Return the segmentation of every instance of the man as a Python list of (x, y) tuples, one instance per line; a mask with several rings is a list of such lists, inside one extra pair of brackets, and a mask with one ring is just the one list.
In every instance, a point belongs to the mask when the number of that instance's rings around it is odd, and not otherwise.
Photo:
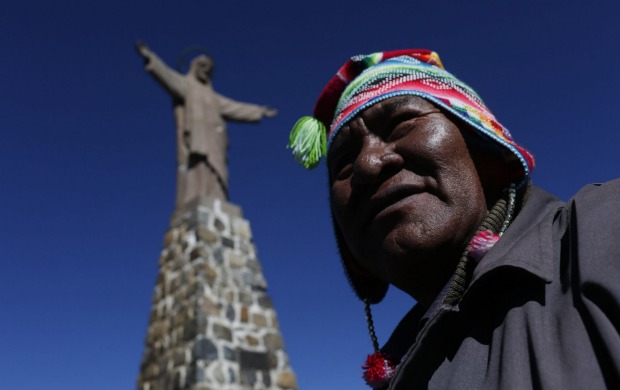
[[(373, 388), (406, 389), (583, 389), (620, 388), (620, 214), (617, 202), (620, 191), (620, 181), (585, 187), (567, 204), (531, 184), (530, 176), (535, 159), (510, 136), (472, 89), (444, 70), (437, 54), (426, 50), (405, 50), (353, 57), (326, 86), (316, 104), (313, 118), (302, 118), (294, 127), (289, 144), (298, 160), (307, 167), (315, 167), (320, 157), (326, 155), (330, 182), (330, 197), (335, 231), (343, 264), (355, 293), (365, 303), (369, 329), (375, 351), (364, 364), (366, 382)], [(369, 304), (381, 302), (390, 283), (408, 294), (418, 302), (397, 327), (388, 342), (380, 349), (374, 332)]]
[(191, 62), (187, 75), (182, 75), (170, 68), (142, 42), (136, 42), (136, 50), (145, 59), (146, 69), (172, 96), (177, 130), (177, 152), (178, 158), (177, 196), (176, 205), (177, 211), (189, 201), (200, 195), (203, 195), (228, 200), (228, 180), (227, 157), (228, 140), (225, 121), (259, 122), (263, 117), (275, 117), (277, 110), (264, 106), (233, 101), (215, 92), (212, 87), (211, 80), (214, 64), (212, 59), (204, 55), (199, 56)]

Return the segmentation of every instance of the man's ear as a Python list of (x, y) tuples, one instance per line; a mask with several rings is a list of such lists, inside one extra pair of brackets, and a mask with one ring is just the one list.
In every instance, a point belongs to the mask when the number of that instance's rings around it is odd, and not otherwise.
[(475, 134), (469, 127), (463, 124), (460, 128), (475, 166), (483, 188), (488, 208), (491, 207), (499, 198), (503, 196), (504, 190), (512, 183), (522, 170), (521, 164), (514, 155), (507, 150), (489, 140), (484, 140), (479, 134)]

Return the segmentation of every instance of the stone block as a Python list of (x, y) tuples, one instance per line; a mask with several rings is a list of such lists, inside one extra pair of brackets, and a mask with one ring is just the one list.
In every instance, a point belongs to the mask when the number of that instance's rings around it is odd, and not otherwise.
[(274, 313), (276, 312), (272, 313), (270, 317), (271, 317), (271, 326), (274, 328), (279, 328), (279, 323), (276, 314)]
[(272, 382), (270, 372), (265, 370), (261, 372), (262, 376), (263, 383), (267, 388), (271, 387)]
[(232, 349), (226, 346), (223, 347), (224, 358), (229, 361), (237, 361), (237, 357), (236, 352)]
[(165, 264), (168, 259), (168, 253), (163, 251), (159, 258), (158, 263), (159, 268), (161, 269), (163, 268)]
[(196, 315), (196, 317), (197, 327), (200, 333), (204, 333), (206, 329), (208, 324), (208, 320), (206, 314), (201, 311), (199, 311)]
[(277, 381), (277, 385), (282, 388), (288, 390), (296, 390), (297, 388), (297, 384), (295, 375), (292, 372), (288, 371), (284, 371), (286, 372), (281, 372), (278, 376)]
[(174, 353), (173, 362), (174, 360), (174, 366), (180, 366), (185, 364), (186, 362), (186, 355), (184, 350), (176, 350)]
[(163, 321), (155, 321), (157, 322), (153, 322), (149, 330), (149, 336), (147, 340), (151, 340), (160, 339), (167, 331), (167, 330)]
[(202, 304), (202, 310), (209, 316), (220, 316), (221, 306), (217, 304), (210, 299), (206, 297), (205, 297)]
[(232, 252), (229, 256), (229, 263), (231, 268), (239, 268), (243, 267), (246, 263), (246, 258), (236, 253)]
[(157, 303), (161, 300), (156, 300), (158, 301), (154, 301), (149, 316), (149, 323), (154, 323), (155, 321), (159, 321), (161, 318), (160, 314), (158, 312), (157, 307), (156, 309)]
[(227, 230), (225, 222), (220, 218), (216, 218), (214, 221), (214, 226), (218, 231), (222, 232)]
[(196, 280), (196, 281), (186, 286), (185, 287), (184, 292), (186, 300), (187, 299), (192, 299), (192, 297), (198, 296), (202, 295), (202, 294), (204, 290), (204, 285), (202, 281), (200, 280)]
[(190, 260), (194, 260), (198, 258), (208, 259), (208, 254), (207, 250), (203, 247), (202, 246), (198, 246), (191, 250), (190, 255)]
[(263, 340), (267, 348), (274, 350), (283, 348), (283, 343), (282, 338), (279, 334), (275, 333), (270, 333), (265, 335)]
[(178, 230), (173, 228), (168, 230), (165, 234), (163, 243), (163, 247), (165, 248), (169, 246), (174, 242), (176, 242), (176, 241), (178, 237)]
[(145, 347), (145, 349), (142, 361), (140, 367), (141, 367), (141, 371), (145, 371), (148, 366), (156, 361), (158, 356), (156, 352), (150, 343)]
[(172, 324), (173, 328), (174, 326), (186, 324), (190, 322), (195, 322), (189, 319), (193, 319), (193, 313), (190, 314), (190, 312), (189, 308), (184, 305), (178, 305), (178, 307), (172, 318)]
[(194, 376), (190, 384), (195, 383), (199, 383), (206, 382), (206, 374), (205, 369), (201, 363), (195, 363), (192, 365), (193, 369)]
[(219, 273), (220, 275), (219, 279), (222, 284), (225, 285), (230, 285), (229, 282), (229, 274), (226, 268), (221, 268)]
[(186, 366), (184, 376), (184, 383), (183, 390), (186, 390), (190, 388), (191, 384), (195, 383), (195, 378), (196, 374), (195, 369), (195, 365), (189, 364), (191, 365)]
[(221, 364), (215, 364), (212, 370), (212, 375), (216, 382), (220, 384), (224, 384), (226, 380), (224, 370)]
[(204, 383), (200, 383), (191, 387), (191, 390), (214, 390), (213, 388), (208, 385)]
[(239, 363), (241, 370), (269, 370), (269, 360), (268, 356), (266, 352), (261, 352), (247, 351), (242, 349), (238, 349)]
[(273, 308), (273, 305), (271, 300), (269, 296), (265, 295), (263, 295), (258, 298), (258, 305), (264, 308)]
[(228, 304), (226, 310), (226, 317), (230, 322), (234, 321), (235, 317), (235, 311), (232, 305), (230, 304)]
[(157, 385), (152, 389), (171, 389), (172, 387), (172, 378), (171, 373), (165, 373), (158, 378), (158, 380)]
[(187, 285), (188, 277), (188, 276), (186, 271), (182, 271), (179, 276), (179, 283), (183, 285)]
[(234, 240), (231, 239), (227, 237), (221, 237), (222, 241), (222, 245), (225, 247), (233, 249), (235, 247)]
[(170, 248), (169, 252), (170, 256), (170, 260), (180, 260), (183, 256), (183, 248), (181, 247), (182, 246), (176, 245), (171, 248)]
[(261, 291), (265, 292), (267, 289), (267, 284), (264, 278), (263, 278), (261, 274), (259, 277), (255, 278), (255, 284), (251, 286), (254, 291)]
[(234, 221), (233, 219), (233, 229), (234, 233), (245, 239), (249, 240), (252, 237), (251, 232), (250, 226), (248, 222), (244, 220), (239, 219), (235, 219)]
[(244, 254), (249, 257), (251, 257), (255, 256), (255, 249), (253, 245), (248, 241), (242, 240), (240, 240), (238, 249)]
[(166, 277), (165, 272), (160, 272), (157, 277), (156, 281), (156, 285), (164, 285)]
[(266, 327), (267, 325), (267, 319), (264, 315), (256, 313), (255, 312), (252, 316), (252, 320), (255, 325), (259, 327)]
[(212, 327), (213, 335), (214, 337), (218, 339), (224, 339), (222, 340), (232, 341), (232, 333), (231, 329), (225, 326), (218, 324), (213, 324), (213, 329)]
[(202, 272), (206, 278), (209, 285), (212, 286), (217, 278), (218, 275), (216, 270), (206, 263), (204, 263), (200, 268), (200, 272)]
[(156, 379), (159, 374), (159, 365), (155, 363), (150, 363), (146, 368), (143, 372), (144, 372), (144, 379)]
[(140, 383), (142, 383), (142, 387), (139, 388), (139, 390), (156, 390), (157, 388), (157, 382), (154, 380), (148, 381), (144, 381), (140, 380)]
[(254, 273), (250, 271), (246, 271), (244, 272), (243, 273), (243, 284), (241, 285), (253, 286), (257, 284), (256, 278)]
[(217, 360), (218, 356), (218, 351), (216, 346), (210, 339), (202, 338), (195, 342), (192, 351), (192, 360), (199, 360), (212, 361)]
[(211, 245), (215, 244), (218, 240), (218, 236), (219, 235), (214, 232), (203, 226), (199, 226), (197, 229), (197, 237), (199, 240)]
[(267, 352), (269, 367), (271, 369), (276, 369), (278, 366), (278, 357), (276, 353), (272, 352)]
[(247, 267), (256, 273), (261, 273), (262, 271), (262, 267), (261, 267), (259, 262), (255, 259), (247, 259)]
[(191, 220), (192, 225), (206, 225), (209, 223), (210, 215), (211, 213), (206, 209), (202, 207), (198, 207), (198, 208), (193, 210), (192, 212), (193, 214)]
[(247, 306), (242, 306), (240, 310), (240, 322), (245, 323), (247, 323), (249, 319), (249, 310)]
[(222, 248), (218, 248), (214, 251), (213, 256), (215, 260), (218, 265), (222, 265), (224, 262), (224, 257), (223, 250)]
[(239, 302), (246, 305), (251, 305), (253, 302), (252, 295), (245, 292), (240, 291), (239, 294)]
[(174, 375), (173, 387), (171, 388), (174, 390), (183, 390), (185, 382), (185, 376), (183, 371), (177, 370)]
[(191, 245), (189, 238), (190, 237), (185, 236), (184, 238), (185, 239), (181, 241), (181, 248), (184, 253)]
[(241, 385), (247, 386), (253, 388), (255, 383), (256, 383), (256, 370), (250, 369), (241, 369), (240, 372), (240, 381)]
[(179, 278), (175, 275), (170, 278), (169, 281), (168, 286), (169, 284), (169, 291), (172, 295), (173, 294), (176, 292), (180, 285)]
[(259, 340), (256, 338), (252, 336), (248, 335), (247, 334), (245, 338), (247, 343), (247, 344), (251, 346), (258, 346), (259, 344)]

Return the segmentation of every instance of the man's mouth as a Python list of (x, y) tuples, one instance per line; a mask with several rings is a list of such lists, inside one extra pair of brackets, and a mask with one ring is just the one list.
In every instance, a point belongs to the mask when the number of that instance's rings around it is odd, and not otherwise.
[(424, 192), (423, 186), (410, 184), (402, 184), (398, 185), (391, 185), (384, 189), (379, 189), (370, 199), (365, 216), (369, 222), (387, 217), (394, 212), (400, 209), (400, 207), (411, 200), (410, 198)]

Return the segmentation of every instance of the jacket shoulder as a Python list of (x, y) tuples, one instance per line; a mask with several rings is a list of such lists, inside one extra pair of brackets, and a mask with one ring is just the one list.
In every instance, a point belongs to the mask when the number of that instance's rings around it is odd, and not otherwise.
[(620, 178), (606, 183), (588, 185), (584, 187), (567, 203), (567, 207), (571, 215), (571, 223), (576, 223), (580, 233), (585, 235), (582, 239), (594, 240), (598, 242), (604, 238), (614, 238), (620, 243), (620, 205)]
[(561, 238), (562, 244), (562, 260), (571, 276), (573, 287), (579, 289), (583, 299), (597, 301), (597, 305), (616, 303), (619, 309), (614, 311), (618, 317), (615, 319), (620, 322), (620, 261), (620, 180), (617, 179), (606, 183), (589, 185), (581, 189), (567, 204), (562, 217), (565, 231)]

